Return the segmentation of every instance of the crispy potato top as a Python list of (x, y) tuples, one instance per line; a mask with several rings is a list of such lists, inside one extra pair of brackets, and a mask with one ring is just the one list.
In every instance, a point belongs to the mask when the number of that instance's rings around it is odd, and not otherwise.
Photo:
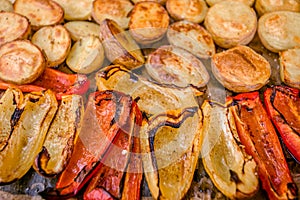
[(60, 6), (55, 2), (51, 0), (16, 0), (14, 4), (14, 11), (27, 17), (30, 21), (31, 25), (37, 28), (44, 26), (58, 24), (63, 21), (64, 11), (61, 6)]

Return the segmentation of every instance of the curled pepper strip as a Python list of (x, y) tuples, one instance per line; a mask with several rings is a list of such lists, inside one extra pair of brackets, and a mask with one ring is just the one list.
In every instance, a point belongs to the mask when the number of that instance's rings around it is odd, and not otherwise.
[(86, 75), (80, 74), (67, 74), (58, 70), (50, 68), (46, 68), (40, 77), (31, 84), (23, 85), (18, 85), (1, 81), (0, 82), (0, 89), (5, 90), (10, 87), (19, 89), (23, 92), (43, 91), (47, 89), (51, 89), (55, 93), (57, 100), (61, 100), (63, 95), (78, 94), (80, 95), (86, 93), (89, 87), (90, 83)]
[(297, 199), (297, 186), (293, 181), (287, 164), (276, 132), (269, 117), (260, 100), (258, 92), (253, 92), (249, 93), (240, 94), (234, 97), (229, 98), (235, 106), (230, 107), (233, 111), (234, 118), (236, 122), (237, 129), (241, 142), (245, 147), (247, 153), (253, 156), (258, 166), (258, 172), (260, 180), (261, 180), (263, 189), (267, 192), (269, 199)]
[(268, 113), (271, 119), (278, 131), (284, 143), (289, 151), (296, 160), (300, 162), (300, 95), (299, 97), (300, 92), (298, 89), (281, 86), (277, 86), (267, 89), (264, 93), (264, 102)]

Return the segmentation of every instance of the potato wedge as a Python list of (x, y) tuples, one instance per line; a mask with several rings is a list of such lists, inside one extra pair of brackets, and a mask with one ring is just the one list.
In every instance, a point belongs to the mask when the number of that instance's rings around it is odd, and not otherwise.
[(256, 32), (257, 26), (257, 19), (255, 11), (251, 8), (242, 2), (229, 0), (230, 1), (223, 1), (211, 7), (208, 11), (204, 21), (205, 26), (208, 31), (212, 36), (215, 43), (221, 47), (226, 48), (230, 48), (239, 45), (247, 45), (253, 38)]
[(271, 67), (268, 61), (249, 47), (245, 46), (237, 46), (226, 51), (218, 53), (213, 56), (211, 65), (213, 74), (220, 83), (226, 88), (234, 92), (247, 92), (257, 90), (264, 86), (267, 82), (270, 77), (271, 73)]
[(12, 133), (13, 129), (14, 126), (17, 121), (18, 115), (21, 111), (16, 109), (23, 103), (23, 96), (22, 92), (18, 89), (14, 89), (8, 88), (4, 93), (0, 100), (0, 153), (7, 146)]
[(260, 16), (266, 13), (277, 11), (285, 11), (300, 12), (300, 2), (297, 0), (280, 0), (276, 1), (268, 0), (256, 0), (255, 3), (255, 8), (259, 16)]
[(282, 51), (296, 47), (300, 47), (300, 13), (287, 11), (278, 11), (276, 12), (267, 13), (259, 18), (258, 25), (258, 29), (257, 31), (260, 39), (265, 48), (271, 51), (276, 52)]
[(0, 47), (0, 79), (9, 82), (17, 84), (25, 84), (30, 83), (37, 79), (41, 75), (44, 70), (46, 65), (44, 56), (40, 49), (35, 45), (28, 40), (18, 40), (6, 43)]
[(79, 40), (81, 38), (92, 35), (98, 37), (100, 32), (100, 26), (97, 24), (92, 22), (84, 21), (70, 21), (66, 23), (65, 22), (64, 26), (69, 32), (72, 40), (75, 41)]
[(27, 39), (31, 32), (31, 28), (29, 20), (25, 17), (19, 14), (11, 12), (0, 12), (0, 25), (1, 23), (0, 32), (0, 46), (5, 43), (8, 42), (18, 39)]
[[(218, 3), (224, 1), (222, 0), (205, 0), (206, 2), (210, 7)], [(254, 3), (256, 1), (254, 0), (237, 0), (235, 1), (240, 1), (251, 7)]]
[(15, 12), (25, 16), (28, 18), (31, 24), (33, 29), (37, 29), (43, 26), (54, 25), (61, 23), (63, 20), (64, 12), (61, 6), (55, 2), (51, 0), (16, 0), (14, 4), (14, 10)]
[(97, 36), (88, 36), (82, 38), (73, 45), (69, 54), (66, 60), (66, 62), (68, 66), (71, 70), (75, 72), (84, 74), (88, 74), (96, 70), (100, 69), (104, 60), (104, 50), (102, 44)]
[(133, 69), (142, 66), (145, 61), (140, 49), (137, 43), (136, 43), (128, 32), (123, 30), (118, 24), (111, 20), (107, 19), (100, 24), (100, 36), (99, 36), (104, 48), (106, 57), (108, 58), (108, 60), (115, 64), (120, 64), (125, 66), (129, 69)]
[(158, 115), (155, 115), (148, 120), (143, 122), (141, 130), (141, 143), (142, 155), (145, 177), (153, 198), (156, 199), (181, 199), (185, 195), (191, 184), (198, 159), (198, 157), (200, 150), (200, 132), (202, 125), (202, 113), (198, 107), (189, 107), (176, 110), (170, 110)]
[(148, 56), (147, 61), (145, 65), (147, 71), (150, 76), (160, 84), (173, 85), (180, 87), (185, 87), (192, 86), (197, 88), (204, 87), (208, 83), (209, 79), (209, 75), (205, 67), (201, 61), (193, 55), (187, 51), (178, 47), (170, 45), (162, 46), (150, 54)]
[(242, 145), (239, 144), (238, 132), (237, 134), (233, 116), (227, 108), (215, 102), (205, 101), (202, 105), (203, 117), (204, 115), (203, 127), (201, 133), (201, 153), (202, 161), (206, 171), (209, 175), (215, 186), (225, 195), (231, 199), (237, 199), (248, 198), (254, 195), (257, 191), (259, 187), (259, 182), (256, 170), (257, 166), (253, 158), (246, 153)]
[(38, 152), (40, 152), (48, 129), (57, 109), (57, 102), (54, 94), (50, 90), (44, 91), (46, 92), (31, 93), (24, 95), (24, 102), (21, 106), (17, 108), (20, 112), (17, 121), (11, 134), (11, 136), (6, 147), (0, 152), (0, 183), (5, 184), (10, 183), (24, 176), (26, 172), (30, 169)]
[(69, 160), (72, 154), (75, 141), (76, 141), (82, 125), (84, 109), (83, 98), (79, 95), (67, 95), (63, 96), (57, 112), (49, 128), (46, 138), (44, 142), (42, 151), (36, 156), (33, 166), (36, 171), (42, 175), (49, 177), (55, 176), (61, 173), (65, 167)]
[(173, 45), (180, 47), (192, 53), (196, 56), (200, 58), (204, 58), (205, 59), (210, 57), (215, 54), (215, 47), (214, 42), (211, 35), (210, 34), (205, 28), (198, 24), (186, 21), (179, 21), (170, 25), (167, 32), (167, 37), (170, 44)]
[(300, 89), (300, 48), (293, 48), (295, 49), (290, 49), (283, 51), (279, 52), (280, 73), (281, 81), (290, 86), (293, 87)]
[(166, 32), (169, 25), (169, 16), (167, 12), (164, 7), (160, 4), (155, 2), (140, 2), (135, 5), (130, 15), (129, 30), (132, 36), (138, 43), (145, 44), (149, 44), (155, 42), (159, 40), (163, 37)]
[(95, 0), (93, 3), (92, 18), (99, 24), (101, 24), (103, 20), (108, 19), (115, 21), (118, 25), (124, 29), (128, 28), (129, 19), (128, 15), (130, 11), (131, 11), (133, 7), (132, 3), (128, 0), (108, 0), (110, 1), (104, 0)]
[(45, 53), (47, 57), (47, 66), (50, 67), (54, 67), (62, 63), (66, 58), (70, 51), (71, 45), (71, 38), (68, 32), (64, 26), (60, 25), (56, 25), (54, 26), (50, 26), (44, 27), (38, 30), (32, 37), (31, 41), (42, 49)]
[(204, 0), (167, 0), (166, 5), (167, 11), (169, 12), (170, 16), (176, 20), (187, 20), (191, 22), (197, 23), (201, 23), (204, 19), (208, 10), (208, 8)]
[(93, 0), (79, 0), (81, 1), (75, 0), (53, 0), (62, 7), (64, 11), (64, 19), (69, 20), (91, 20), (91, 16), (92, 10)]
[(6, 0), (0, 0), (0, 11), (13, 12), (13, 5), (10, 1)]

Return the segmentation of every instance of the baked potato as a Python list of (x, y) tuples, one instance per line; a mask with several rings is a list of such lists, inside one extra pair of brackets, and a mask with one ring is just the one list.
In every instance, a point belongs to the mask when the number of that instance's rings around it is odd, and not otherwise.
[(0, 11), (13, 12), (13, 5), (10, 1), (6, 0), (0, 0)]
[(255, 3), (255, 8), (259, 16), (261, 16), (266, 13), (277, 11), (286, 11), (299, 12), (300, 10), (300, 2), (296, 0), (280, 0), (276, 1), (268, 0), (256, 0)]
[(64, 27), (67, 29), (70, 34), (72, 40), (75, 41), (79, 40), (80, 38), (92, 35), (98, 37), (100, 32), (100, 26), (97, 24), (93, 22), (85, 21), (70, 21), (66, 23), (65, 22)]

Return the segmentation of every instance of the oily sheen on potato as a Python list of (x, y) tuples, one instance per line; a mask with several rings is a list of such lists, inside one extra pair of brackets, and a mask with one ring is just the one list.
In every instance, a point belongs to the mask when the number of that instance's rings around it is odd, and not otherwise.
[(260, 89), (262, 87), (266, 84), (270, 77), (271, 73), (271, 68), (269, 62), (263, 57), (257, 53), (249, 47), (245, 46), (237, 46), (226, 51), (215, 54), (212, 58), (212, 71), (217, 80), (226, 88), (234, 92), (248, 92)]

